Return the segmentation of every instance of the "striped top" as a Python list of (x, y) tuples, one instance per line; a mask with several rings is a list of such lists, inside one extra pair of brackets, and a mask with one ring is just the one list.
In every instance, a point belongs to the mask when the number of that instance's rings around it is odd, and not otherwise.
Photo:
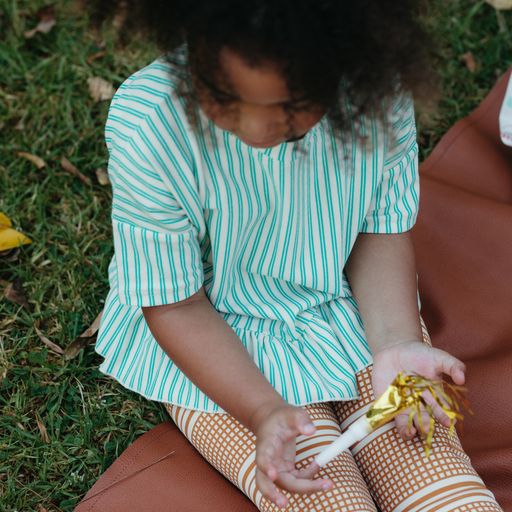
[[(416, 220), (419, 200), (418, 153), (413, 105), (409, 95), (398, 95), (389, 105), (391, 134), (376, 119), (360, 116), (344, 136), (340, 138), (325, 116), (301, 139), (262, 149), (250, 147), (234, 135), (216, 126), (195, 105), (196, 119), (186, 108), (186, 98), (178, 92), (184, 71), (161, 57), (126, 80), (113, 97), (106, 126), (106, 140), (110, 155), (108, 168), (113, 190), (112, 215), (114, 254), (109, 267), (110, 286), (95, 348), (104, 359), (99, 370), (146, 398), (209, 412), (226, 412), (191, 382), (156, 342), (144, 320), (141, 307), (167, 304), (186, 299), (204, 285), (208, 299), (234, 331), (268, 381), (286, 401), (294, 405), (358, 398), (355, 373), (371, 363), (371, 355), (356, 303), (343, 269), (358, 233), (397, 233), (410, 230)], [(174, 57), (184, 63), (188, 54), (183, 46)]]

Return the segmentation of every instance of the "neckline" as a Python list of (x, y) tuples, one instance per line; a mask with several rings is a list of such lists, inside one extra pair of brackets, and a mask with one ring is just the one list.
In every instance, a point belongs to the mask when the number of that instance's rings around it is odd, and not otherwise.
[(320, 127), (325, 121), (326, 114), (299, 139), (290, 141), (286, 141), (268, 148), (256, 148), (245, 143), (234, 134), (217, 126), (212, 120), (208, 118), (199, 105), (197, 105), (197, 110), (202, 121), (208, 125), (211, 131), (221, 134), (222, 137), (230, 139), (237, 146), (254, 154), (278, 160), (283, 160), (294, 159), (305, 154), (309, 154), (312, 141), (316, 138), (316, 134)]
[(303, 137), (297, 140), (285, 141), (275, 146), (268, 148), (255, 148), (240, 141), (241, 145), (248, 148), (255, 153), (263, 155), (267, 157), (279, 160), (285, 160), (298, 158), (304, 155), (310, 154), (312, 144), (316, 139), (318, 131), (325, 122), (327, 116), (325, 115), (305, 133)]

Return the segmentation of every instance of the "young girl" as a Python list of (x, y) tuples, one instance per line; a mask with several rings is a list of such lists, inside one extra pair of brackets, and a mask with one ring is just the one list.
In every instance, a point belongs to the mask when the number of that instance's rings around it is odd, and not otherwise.
[(501, 509), (472, 467), (457, 438), (447, 436), (448, 419), (438, 406), (432, 457), (424, 458), (419, 418), (409, 430), (405, 413), (320, 469), (311, 460), (359, 417), (402, 369), (436, 379), (448, 374), (457, 385), (464, 382), (464, 364), (446, 352), (431, 347), (420, 313), (413, 250), (409, 234), (417, 217), (419, 192), (416, 133), (411, 93), (429, 80), (425, 57), (426, 39), (415, 17), (416, 0), (347, 2), (299, 0), (194, 2), (138, 2), (131, 6), (135, 23), (148, 22), (166, 49), (165, 55), (129, 78), (122, 85), (111, 103), (106, 130), (113, 195), (112, 216), (115, 253), (109, 268), (110, 289), (95, 350), (105, 358), (99, 369), (148, 399), (162, 402), (182, 432), (208, 461), (252, 500), (259, 510), (370, 511), (497, 511)]

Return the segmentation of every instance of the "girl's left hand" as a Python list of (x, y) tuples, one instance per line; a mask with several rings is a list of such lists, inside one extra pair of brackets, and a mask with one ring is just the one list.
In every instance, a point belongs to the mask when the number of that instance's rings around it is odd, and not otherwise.
[[(387, 388), (399, 372), (410, 373), (414, 372), (428, 379), (441, 380), (444, 374), (449, 375), (455, 384), (462, 385), (465, 381), (465, 365), (461, 361), (442, 350), (430, 346), (421, 341), (408, 341), (382, 348), (373, 355), (373, 364), (372, 381), (375, 397), (378, 398)], [(398, 431), (403, 439), (412, 439), (418, 431), (421, 435), (427, 435), (430, 417), (423, 408), (420, 422), (416, 414), (414, 418), (414, 427), (408, 428), (408, 410), (395, 417), (395, 423)], [(450, 425), (449, 419), (442, 409), (436, 402), (430, 393), (424, 393), (423, 396), (425, 400), (432, 408), (436, 420), (446, 426)]]

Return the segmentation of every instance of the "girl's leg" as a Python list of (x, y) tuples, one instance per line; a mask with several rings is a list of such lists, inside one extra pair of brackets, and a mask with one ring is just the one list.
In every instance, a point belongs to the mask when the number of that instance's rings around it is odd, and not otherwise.
[[(206, 460), (235, 485), (253, 502), (260, 511), (275, 512), (281, 509), (261, 495), (255, 484), (255, 435), (228, 413), (207, 413), (181, 407), (171, 404), (165, 404), (166, 409), (177, 426)], [(347, 452), (322, 468), (317, 477), (329, 476), (335, 484), (330, 491), (305, 494), (286, 493), (289, 502), (287, 510), (310, 512), (333, 512), (337, 511), (356, 512), (376, 512), (375, 506), (362, 477), (351, 455)], [(342, 433), (330, 402), (304, 405), (317, 429), (315, 436), (298, 436), (296, 461), (298, 469), (307, 466), (322, 447), (330, 443)]]
[[(463, 450), (458, 437), (449, 435), (449, 429), (437, 423), (432, 444), (432, 451), (429, 458), (425, 458), (423, 441), (417, 437), (410, 441), (404, 441), (399, 435), (392, 421), (375, 431), (353, 447), (351, 451), (374, 499), (382, 512), (400, 511), (405, 512), (503, 512), (491, 492), (486, 487), (472, 466), (469, 458)], [(343, 431), (359, 417), (366, 412), (374, 399), (371, 381), (371, 366), (358, 374), (358, 383), (361, 399), (347, 402), (332, 402)], [(425, 343), (431, 345), (430, 338), (422, 319), (423, 336)]]

